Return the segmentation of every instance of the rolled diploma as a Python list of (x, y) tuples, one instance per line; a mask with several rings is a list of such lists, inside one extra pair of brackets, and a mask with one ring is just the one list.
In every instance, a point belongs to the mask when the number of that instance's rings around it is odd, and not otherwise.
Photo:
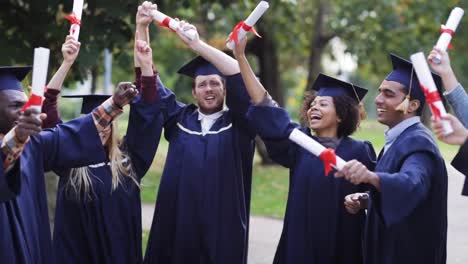
[[(445, 23), (445, 28), (449, 29), (455, 32), (459, 24), (464, 13), (464, 10), (458, 7), (455, 7), (451, 12), (448, 19), (446, 25)], [(444, 51), (446, 51), (450, 42), (452, 38), (452, 35), (446, 32), (443, 32), (440, 36), (437, 42), (436, 47)], [(438, 56), (433, 59), (434, 64), (435, 63), (440, 64), (440, 59), (442, 59)]]
[[(305, 149), (313, 154), (318, 157), (320, 156), (320, 155), (326, 148), (312, 138), (308, 136), (299, 130), (297, 129), (293, 129), (293, 130), (289, 136), (289, 139)], [(344, 160), (337, 156), (336, 157), (336, 168), (334, 169), (340, 170), (343, 168), (346, 163)]]
[[(42, 98), (44, 97), (44, 90), (46, 85), (46, 81), (48, 68), (50, 49), (39, 47), (41, 48), (35, 48), (34, 53), (33, 73), (32, 78), (32, 94), (33, 94)], [(34, 107), (41, 111), (41, 105), (33, 105), (30, 107)]]
[[(83, 1), (85, 0), (74, 0), (73, 7), (73, 13), (76, 18), (81, 21), (82, 15), (83, 5)], [(74, 24), (72, 24), (70, 29), (71, 35), (76, 39), (74, 40), (78, 41), (80, 30), (80, 25)]]
[[(268, 2), (264, 1), (261, 1), (251, 13), (244, 22), (244, 23), (250, 27), (253, 27), (264, 13), (265, 13), (269, 6)], [(245, 37), (247, 32), (241, 27), (239, 30), (238, 37), (239, 41)], [(234, 46), (235, 45), (234, 40), (230, 40), (227, 44), (227, 47), (232, 50)]]
[[(425, 57), (422, 51), (414, 54), (410, 57), (414, 67), (416, 73), (420, 83), (423, 86), (430, 92), (438, 92), (437, 88), (434, 81)], [(442, 102), (440, 100), (433, 103), (434, 106), (437, 107), (440, 112), (442, 117), (446, 116), (447, 112)], [(443, 120), (444, 135), (447, 135), (453, 132), (453, 129), (448, 120)]]
[[(169, 18), (169, 20), (168, 27), (173, 30), (177, 31), (179, 29), (180, 25), (181, 24), (177, 21), (168, 16), (157, 10), (153, 10), (151, 13), (151, 15), (153, 18), (155, 20), (161, 24), (162, 24), (165, 19), (168, 18)], [(184, 31), (181, 32), (185, 35), (185, 36), (191, 40), (194, 40), (196, 35), (196, 31), (192, 29)]]

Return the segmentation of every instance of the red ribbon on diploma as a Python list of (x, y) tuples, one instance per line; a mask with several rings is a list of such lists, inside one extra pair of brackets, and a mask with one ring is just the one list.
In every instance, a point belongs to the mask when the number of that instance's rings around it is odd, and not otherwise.
[(252, 27), (247, 25), (244, 21), (240, 21), (234, 28), (231, 35), (229, 39), (229, 41), (233, 41), (237, 44), (239, 39), (238, 38), (239, 31), (241, 28), (245, 31), (254, 33), (257, 37), (261, 38), (261, 37), (255, 29), (255, 28)]
[(24, 106), (23, 107), (21, 111), (23, 112), (24, 111), (29, 107), (32, 106), (41, 106), (42, 104), (43, 99), (42, 97), (35, 94), (31, 94), (31, 96)]
[(331, 165), (335, 165), (336, 167), (336, 155), (334, 150), (330, 148), (326, 148), (319, 156), (319, 157), (323, 162), (324, 164), (325, 174), (327, 177), (329, 173), (332, 169)]
[(440, 95), (439, 95), (438, 91), (430, 92), (428, 91), (430, 90), (420, 84), (420, 86), (425, 96), (427, 104), (429, 105), (433, 114), (436, 118), (436, 119), (440, 119), (442, 117), (441, 114), (440, 110), (435, 106), (435, 102), (441, 101)]
[(161, 23), (159, 23), (160, 26), (169, 28), (171, 31), (176, 32), (176, 31), (170, 28), (169, 25), (172, 18), (171, 19), (168, 15)]
[(71, 26), (70, 31), (70, 35), (73, 35), (75, 31), (75, 26), (73, 25), (81, 26), (81, 20), (76, 17), (74, 13), (71, 14), (65, 17), (69, 22), (70, 20)]
[[(453, 37), (455, 32), (454, 31), (450, 29), (445, 27), (445, 25), (441, 25), (440, 32), (441, 33), (447, 33)], [(453, 46), (450, 42), (448, 48), (451, 49), (453, 49)]]
[(65, 17), (72, 25), (76, 25), (81, 26), (81, 21), (76, 17), (74, 13), (71, 14)]

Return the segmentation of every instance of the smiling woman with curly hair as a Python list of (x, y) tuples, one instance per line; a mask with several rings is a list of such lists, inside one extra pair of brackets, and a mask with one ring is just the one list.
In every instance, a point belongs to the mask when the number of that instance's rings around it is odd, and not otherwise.
[(361, 237), (364, 225), (365, 215), (363, 211), (354, 215), (347, 213), (343, 204), (346, 195), (367, 190), (364, 185), (356, 186), (343, 179), (333, 177), (333, 173), (326, 175), (322, 161), (288, 139), (289, 133), (296, 127), (325, 146), (334, 150), (344, 160), (359, 159), (368, 169), (373, 169), (375, 161), (375, 153), (370, 142), (356, 140), (349, 137), (357, 128), (360, 120), (360, 102), (365, 95), (367, 90), (320, 73), (314, 84), (315, 94), (307, 93), (304, 99), (301, 115), (304, 128), (292, 122), (284, 109), (277, 106), (253, 73), (244, 54), (245, 40), (237, 45), (234, 52), (239, 63), (242, 75), (253, 104), (249, 109), (248, 117), (265, 143), (270, 157), (276, 162), (290, 169), (290, 184), (284, 226), (275, 257), (274, 263), (283, 264), (287, 263), (294, 264), (308, 263), (357, 264), (363, 262)]

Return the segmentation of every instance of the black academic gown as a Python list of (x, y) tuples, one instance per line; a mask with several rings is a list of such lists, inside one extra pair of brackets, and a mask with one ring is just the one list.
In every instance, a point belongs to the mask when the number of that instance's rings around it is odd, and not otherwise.
[[(57, 199), (54, 233), (54, 247), (57, 263), (115, 264), (142, 263), (142, 231), (140, 191), (133, 180), (127, 177), (123, 177), (123, 182), (116, 190), (112, 190), (112, 174), (109, 162), (88, 166), (91, 179), (92, 190), (87, 197), (81, 195), (78, 199), (75, 192), (67, 184), (69, 177), (69, 171), (59, 172), (60, 177)], [(130, 106), (129, 122), (124, 142), (125, 150), (129, 153), (133, 169), (138, 181), (145, 175), (153, 160), (159, 142), (163, 124), (157, 103), (145, 103), (138, 97)]]
[(444, 161), (430, 132), (422, 124), (418, 123), (407, 128), (378, 160), (375, 170), (380, 179), (380, 191), (373, 190), (371, 193), (366, 226), (365, 243), (365, 263), (370, 264), (424, 264), (441, 264), (446, 263), (447, 221), (447, 173)]
[[(0, 177), (10, 177), (9, 185), (14, 188), (20, 186), (16, 196), (0, 201), (0, 263), (15, 263), (47, 264), (54, 263), (50, 231), (45, 184), (44, 179), (44, 172), (60, 167), (77, 167), (104, 161), (106, 157), (102, 144), (91, 115), (83, 117), (58, 126), (52, 130), (44, 130), (39, 135), (31, 137), (24, 149), (14, 169), (6, 175)], [(0, 186), (0, 190), (5, 190), (5, 186)], [(0, 183), (6, 183), (3, 179)]]
[(468, 196), (468, 139), (460, 148), (458, 152), (452, 162), (451, 161), (452, 166), (463, 174), (465, 175), (465, 181), (464, 186), (462, 191), (462, 195)]
[[(333, 177), (334, 171), (325, 176), (323, 163), (320, 159), (287, 138), (295, 126), (312, 138), (309, 129), (301, 127), (291, 122), (285, 110), (281, 108), (265, 106), (251, 106), (248, 116), (265, 142), (270, 157), (276, 162), (290, 169), (290, 184), (284, 226), (280, 240), (273, 263), (282, 264), (359, 264), (363, 262), (362, 249), (362, 238), (365, 220), (365, 215), (364, 211), (354, 215), (347, 212), (343, 203), (346, 195), (367, 190), (364, 186), (357, 186), (343, 179)], [(371, 144), (367, 142), (345, 137), (341, 141), (336, 150), (336, 154), (345, 160), (357, 159), (372, 171), (375, 164), (375, 153)]]
[(163, 264), (220, 264), (241, 264), (247, 262), (248, 233), (252, 163), (254, 152), (254, 134), (249, 129), (244, 116), (249, 103), (249, 99), (242, 81), (241, 76), (237, 74), (226, 78), (227, 104), (229, 108), (213, 125), (208, 134), (202, 135), (196, 106), (179, 104), (172, 93), (159, 82), (158, 91), (162, 99), (161, 111), (165, 116), (165, 135), (169, 143), (167, 158), (158, 193), (153, 222), (150, 234), (144, 262)]

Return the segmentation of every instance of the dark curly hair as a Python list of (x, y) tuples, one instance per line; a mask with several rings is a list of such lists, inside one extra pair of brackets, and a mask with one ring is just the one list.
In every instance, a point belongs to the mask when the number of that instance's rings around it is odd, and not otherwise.
[[(336, 114), (341, 120), (337, 128), (337, 137), (345, 137), (349, 136), (354, 133), (357, 129), (359, 125), (360, 121), (360, 115), (359, 104), (352, 98), (348, 96), (344, 95), (345, 96), (334, 96), (332, 97), (335, 108)], [(311, 104), (316, 97), (316, 94), (312, 92), (305, 92), (304, 98), (302, 106), (300, 115), (302, 124), (308, 127), (308, 121), (307, 112), (310, 108)]]

